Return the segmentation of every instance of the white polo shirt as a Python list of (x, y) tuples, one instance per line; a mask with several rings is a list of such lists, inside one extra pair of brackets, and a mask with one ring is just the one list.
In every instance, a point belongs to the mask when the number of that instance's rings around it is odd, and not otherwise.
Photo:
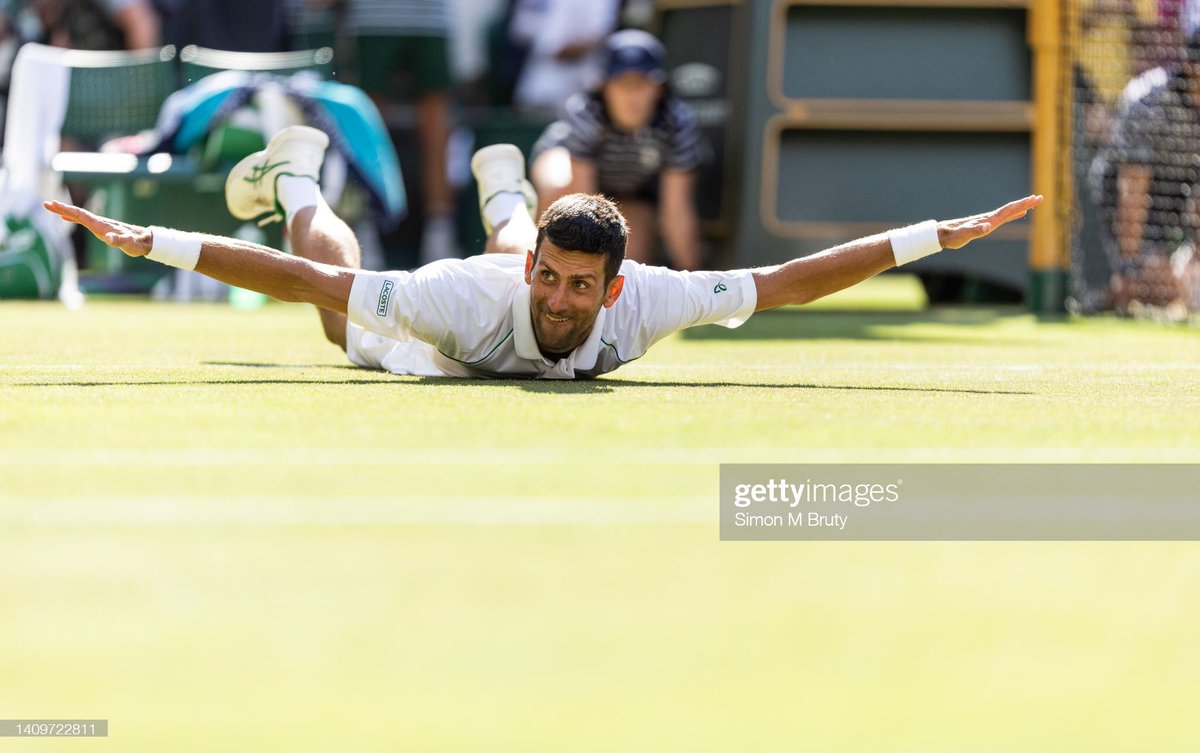
[(719, 272), (680, 272), (625, 260), (620, 271), (625, 278), (622, 293), (612, 307), (601, 308), (588, 339), (566, 357), (553, 362), (542, 355), (535, 339), (530, 308), (530, 286), (524, 281), (525, 255), (497, 253), (438, 261), (411, 272), (358, 272), (353, 283), (348, 304), (347, 356), (356, 365), (407, 375), (470, 377), (524, 377), (569, 379), (604, 374), (642, 356), (655, 342), (678, 330), (710, 323), (732, 328), (741, 325), (754, 311), (757, 301), (756, 287), (750, 270)]

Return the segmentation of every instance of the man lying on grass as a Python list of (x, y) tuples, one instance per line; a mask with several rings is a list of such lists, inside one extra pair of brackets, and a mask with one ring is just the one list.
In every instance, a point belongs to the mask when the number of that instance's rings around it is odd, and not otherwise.
[(489, 252), (463, 260), (441, 260), (409, 273), (361, 271), (356, 237), (322, 199), (317, 181), (328, 139), (321, 131), (299, 126), (281, 131), (264, 149), (236, 165), (226, 184), (226, 201), (234, 217), (286, 219), (294, 256), (248, 242), (157, 227), (141, 227), (101, 217), (73, 206), (47, 201), (46, 208), (131, 256), (143, 256), (285, 301), (313, 303), (319, 308), (325, 333), (356, 365), (401, 374), (431, 376), (576, 378), (605, 374), (643, 355), (652, 344), (678, 330), (710, 322), (736, 328), (756, 311), (809, 302), (853, 285), (887, 269), (944, 249), (957, 249), (1024, 215), (1043, 200), (1031, 195), (989, 213), (943, 222), (930, 221), (859, 240), (777, 266), (726, 272), (679, 272), (625, 260), (627, 224), (614, 204), (600, 196), (570, 194), (553, 203), (534, 226), (535, 196), (524, 176), (524, 156), (511, 144), (483, 148), (473, 158)]

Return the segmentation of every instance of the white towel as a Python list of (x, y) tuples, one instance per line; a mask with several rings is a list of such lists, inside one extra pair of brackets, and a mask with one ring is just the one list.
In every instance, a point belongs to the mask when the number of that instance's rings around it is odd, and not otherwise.
[[(51, 159), (59, 152), (61, 130), (65, 117), (69, 95), (70, 69), (66, 61), (68, 50), (31, 43), (21, 47), (14, 62), (5, 125), (5, 144), (0, 171), (0, 217), (17, 216), (29, 218), (62, 259), (62, 274), (58, 298), (72, 309), (83, 302), (78, 285), (78, 273), (67, 225), (41, 208), (43, 197), (67, 198), (60, 175), (50, 170)], [(7, 231), (0, 222), (0, 238)]]

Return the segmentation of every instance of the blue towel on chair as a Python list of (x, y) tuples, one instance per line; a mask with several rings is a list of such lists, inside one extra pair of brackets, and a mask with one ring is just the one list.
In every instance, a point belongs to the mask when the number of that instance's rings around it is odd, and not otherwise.
[(277, 85), (298, 104), (310, 125), (327, 133), (332, 147), (346, 159), (350, 171), (367, 189), (378, 224), (385, 230), (391, 229), (402, 219), (407, 209), (407, 200), (398, 159), (389, 135), (376, 107), (362, 90), (355, 87), (322, 79), (314, 74), (301, 73), (286, 77), (272, 74), (226, 71), (207, 77), (172, 94), (163, 106), (156, 129), (158, 140), (148, 151), (187, 152), (238, 109), (247, 105), (258, 89), (266, 84)]

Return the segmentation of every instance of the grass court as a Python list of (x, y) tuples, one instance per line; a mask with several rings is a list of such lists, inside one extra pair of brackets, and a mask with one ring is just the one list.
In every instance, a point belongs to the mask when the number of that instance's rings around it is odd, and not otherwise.
[(1180, 750), (1195, 744), (1194, 699), (1200, 695), (1200, 548), (1192, 543), (720, 543), (717, 532), (717, 477), (721, 462), (1200, 462), (1200, 331), (1141, 322), (1036, 318), (1016, 308), (925, 309), (915, 280), (889, 275), (809, 307), (758, 314), (739, 330), (703, 328), (676, 335), (608, 378), (577, 382), (427, 380), (354, 369), (322, 336), (312, 308), (278, 303), (250, 313), (223, 306), (94, 300), (73, 314), (50, 302), (0, 305), (0, 689), (0, 718), (109, 718), (110, 737), (87, 741), (0, 739), (0, 751), (459, 751), (775, 751), (788, 739), (814, 751), (974, 752)]

